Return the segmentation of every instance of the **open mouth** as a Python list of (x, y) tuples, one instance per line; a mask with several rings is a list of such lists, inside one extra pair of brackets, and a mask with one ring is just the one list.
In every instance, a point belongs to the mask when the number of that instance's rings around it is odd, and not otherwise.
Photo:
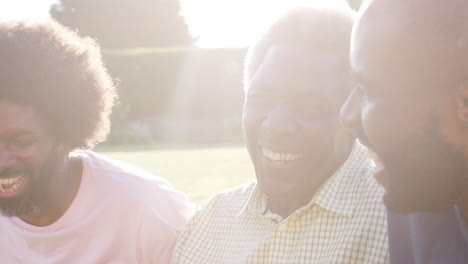
[(302, 155), (294, 153), (279, 152), (275, 152), (270, 149), (266, 147), (262, 147), (262, 151), (264, 156), (265, 157), (275, 164), (282, 165), (286, 164), (293, 161), (300, 159)]
[(26, 181), (24, 177), (21, 175), (15, 177), (5, 178), (0, 179), (0, 198), (6, 198), (13, 197), (19, 194), (24, 186)]

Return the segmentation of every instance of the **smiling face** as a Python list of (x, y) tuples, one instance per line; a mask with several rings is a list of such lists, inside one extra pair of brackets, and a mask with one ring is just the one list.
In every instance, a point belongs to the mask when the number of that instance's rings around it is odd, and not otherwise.
[[(464, 178), (468, 172), (463, 151), (466, 146), (454, 137), (459, 130), (460, 123), (456, 120), (457, 110), (453, 87), (459, 86), (461, 81), (457, 77), (456, 61), (440, 43), (444, 43), (443, 38), (437, 39), (430, 34), (423, 34), (421, 30), (406, 26), (404, 17), (386, 19), (386, 13), (392, 10), (392, 1), (380, 1), (388, 7), (381, 10), (375, 8), (358, 21), (352, 38), (351, 63), (356, 85), (340, 112), (344, 123), (353, 128), (360, 141), (376, 152), (379, 167), (374, 174), (386, 188), (385, 203), (389, 209), (402, 212), (445, 210), (454, 204), (459, 197)], [(414, 22), (414, 15), (410, 25), (420, 23), (423, 28), (424, 21)], [(455, 69), (446, 69), (454, 65)]]
[(338, 114), (340, 103), (345, 94), (347, 75), (339, 59), (331, 53), (325, 52), (310, 54), (310, 49), (295, 45), (282, 45), (270, 47), (248, 85), (243, 114), (243, 123), (245, 139), (249, 153), (254, 165), (259, 186), (268, 197), (277, 197), (283, 195), (302, 195), (310, 197), (318, 186), (333, 174), (350, 148), (350, 139), (340, 124)]
[(8, 101), (0, 100), (0, 213), (9, 216), (23, 216), (31, 213), (38, 209), (41, 204), (48, 196), (51, 184), (56, 174), (55, 172), (59, 159), (54, 142), (49, 135), (45, 127), (44, 121), (40, 118), (34, 110), (26, 106), (13, 103)]

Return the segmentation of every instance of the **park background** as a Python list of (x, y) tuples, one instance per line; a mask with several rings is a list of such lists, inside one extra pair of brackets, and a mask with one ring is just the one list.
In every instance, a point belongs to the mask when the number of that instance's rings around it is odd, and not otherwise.
[[(97, 147), (96, 152), (143, 168), (171, 182), (176, 189), (187, 194), (192, 201), (198, 205), (214, 194), (254, 180), (254, 171), (242, 140), (241, 118), (243, 101), (242, 78), (244, 58), (248, 47), (276, 16), (289, 7), (343, 0), (14, 0), (0, 0), (0, 21), (27, 20), (33, 22), (46, 20), (52, 18), (66, 26), (78, 31), (80, 35), (95, 38), (101, 47), (104, 61), (112, 76), (118, 83), (119, 103), (115, 106), (112, 117), (112, 127), (108, 140)], [(360, 0), (349, 0), (349, 4), (357, 10), (360, 5)]]

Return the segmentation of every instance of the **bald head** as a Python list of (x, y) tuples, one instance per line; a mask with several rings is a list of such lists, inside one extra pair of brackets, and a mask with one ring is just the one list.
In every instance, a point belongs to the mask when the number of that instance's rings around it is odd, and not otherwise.
[(468, 77), (468, 0), (372, 0), (364, 3), (361, 14), (355, 26), (352, 39), (351, 56), (352, 67), (359, 71), (363, 60), (371, 65), (377, 64), (388, 73), (409, 74), (415, 77), (431, 76), (431, 83), (439, 81), (443, 84), (451, 80), (460, 82)]
[(379, 173), (387, 191), (385, 197), (386, 206), (393, 210), (403, 212), (447, 210), (460, 198), (462, 184), (468, 174), (468, 152), (468, 85), (462, 85), (468, 82), (468, 0), (369, 0), (364, 3), (353, 30), (351, 41), (351, 68), (357, 84), (341, 111), (341, 116), (347, 125), (356, 130), (360, 140), (375, 151), (382, 165)]

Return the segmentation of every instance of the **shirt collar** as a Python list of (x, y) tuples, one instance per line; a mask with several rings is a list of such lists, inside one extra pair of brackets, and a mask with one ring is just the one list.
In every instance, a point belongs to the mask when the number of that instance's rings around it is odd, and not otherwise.
[[(366, 169), (371, 169), (372, 165), (368, 158), (367, 151), (356, 141), (351, 153), (343, 165), (336, 171), (334, 175), (330, 178), (322, 185), (309, 203), (297, 211), (304, 211), (316, 204), (324, 209), (343, 216), (352, 217), (355, 203), (355, 190), (354, 185), (359, 182), (354, 180), (364, 172), (363, 167)], [(267, 212), (268, 197), (259, 189), (258, 184), (255, 184), (245, 204), (239, 212), (240, 215), (248, 211), (260, 214)]]
[(245, 204), (240, 211), (239, 214), (240, 215), (248, 211), (253, 212), (259, 214), (264, 214), (267, 210), (268, 198), (264, 193), (259, 190), (258, 184), (255, 183), (254, 187), (252, 189), (248, 199), (247, 200)]
[(357, 142), (356, 141), (351, 153), (343, 165), (336, 171), (334, 175), (321, 186), (312, 200), (314, 203), (327, 210), (343, 216), (352, 217), (356, 201), (356, 191), (359, 191), (359, 188), (355, 188), (360, 181), (361, 175), (367, 171), (371, 170), (373, 165), (368, 157), (366, 149)]

